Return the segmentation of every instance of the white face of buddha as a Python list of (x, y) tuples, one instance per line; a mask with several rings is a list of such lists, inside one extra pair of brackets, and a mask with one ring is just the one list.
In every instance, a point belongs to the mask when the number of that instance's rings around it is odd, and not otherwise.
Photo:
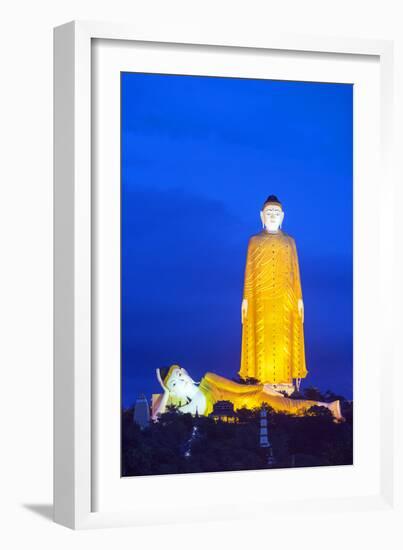
[(172, 371), (168, 379), (165, 383), (170, 393), (175, 396), (181, 398), (192, 397), (197, 390), (197, 387), (194, 381), (189, 375), (186, 370), (180, 367), (175, 367)]
[(275, 204), (268, 204), (260, 213), (261, 219), (264, 226), (269, 232), (277, 232), (282, 224), (284, 217), (284, 213), (281, 207)]

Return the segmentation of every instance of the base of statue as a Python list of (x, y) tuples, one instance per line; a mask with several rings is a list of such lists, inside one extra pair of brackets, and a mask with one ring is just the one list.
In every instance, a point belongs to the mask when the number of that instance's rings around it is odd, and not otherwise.
[(265, 391), (269, 393), (273, 393), (273, 395), (277, 395), (279, 394), (283, 395), (285, 394), (289, 396), (293, 394), (296, 388), (294, 384), (264, 384), (264, 387)]

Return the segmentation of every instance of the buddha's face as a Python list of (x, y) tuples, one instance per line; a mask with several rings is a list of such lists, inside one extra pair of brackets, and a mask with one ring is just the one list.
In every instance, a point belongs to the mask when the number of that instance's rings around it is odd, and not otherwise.
[(169, 377), (165, 382), (165, 384), (168, 389), (170, 393), (176, 397), (181, 398), (192, 397), (197, 389), (197, 387), (194, 381), (189, 375), (186, 370), (178, 366), (173, 369)]
[(262, 223), (265, 228), (270, 232), (277, 232), (282, 224), (284, 217), (284, 213), (282, 209), (279, 205), (273, 204), (268, 204), (260, 213)]

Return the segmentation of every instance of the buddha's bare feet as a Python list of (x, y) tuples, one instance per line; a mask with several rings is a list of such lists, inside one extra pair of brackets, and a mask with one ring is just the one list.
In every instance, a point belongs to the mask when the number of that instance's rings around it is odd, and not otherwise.
[(336, 423), (340, 423), (345, 422), (345, 418), (342, 416), (341, 412), (340, 401), (338, 400), (329, 404), (329, 408), (333, 416), (333, 421)]

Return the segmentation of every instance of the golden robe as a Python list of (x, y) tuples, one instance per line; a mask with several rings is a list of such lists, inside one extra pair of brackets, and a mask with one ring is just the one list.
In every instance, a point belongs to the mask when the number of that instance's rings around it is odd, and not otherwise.
[(249, 409), (258, 408), (265, 404), (269, 405), (277, 412), (284, 412), (294, 415), (302, 415), (314, 405), (319, 406), (324, 404), (316, 401), (297, 399), (292, 399), (279, 395), (275, 395), (265, 392), (263, 384), (249, 385), (237, 383), (213, 373), (207, 372), (201, 381), (199, 387), (206, 399), (206, 409), (203, 415), (208, 415), (213, 411), (213, 407), (216, 402), (224, 400), (229, 401), (233, 404), (235, 411), (244, 407)]
[(243, 320), (241, 363), (239, 374), (243, 379), (250, 377), (255, 378), (263, 383), (278, 384), (292, 384), (293, 380), (304, 378), (307, 374), (305, 358), (303, 323), (298, 311), (298, 300), (302, 298), (301, 284), (295, 240), (280, 230), (272, 234), (263, 229), (259, 234), (253, 236), (249, 239), (246, 263), (243, 298), (248, 301), (247, 317)]

